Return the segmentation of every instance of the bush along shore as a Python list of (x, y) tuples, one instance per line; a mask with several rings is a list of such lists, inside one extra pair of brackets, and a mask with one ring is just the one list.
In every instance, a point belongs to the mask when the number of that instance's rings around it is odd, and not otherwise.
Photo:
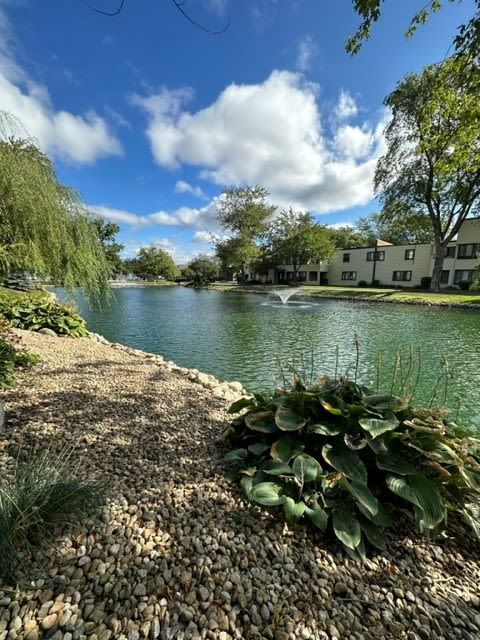
[[(104, 493), (103, 506), (93, 515), (79, 520), (75, 529), (59, 530), (51, 545), (39, 539), (37, 551), (20, 544), (16, 550), (27, 577), (15, 586), (4, 577), (0, 587), (0, 640), (55, 638), (67, 640), (92, 639), (180, 638), (306, 640), (478, 639), (480, 635), (480, 551), (474, 531), (478, 452), (468, 433), (453, 433), (440, 414), (413, 414), (401, 399), (375, 396), (355, 382), (324, 380), (312, 389), (295, 379), (292, 388), (269, 397), (242, 398), (241, 385), (222, 383), (151, 355), (91, 336), (75, 338), (14, 329), (21, 348), (39, 356), (37, 364), (21, 373), (12, 387), (1, 392), (6, 411), (5, 431), (0, 436), (0, 472), (3, 483), (12, 484), (20, 461), (33, 461), (38, 451), (60, 457), (68, 450), (69, 469), (84, 486), (93, 479)], [(387, 510), (392, 523), (384, 526), (375, 518)], [(241, 470), (242, 487), (230, 473)], [(227, 411), (233, 399), (237, 402), (231, 415)]]

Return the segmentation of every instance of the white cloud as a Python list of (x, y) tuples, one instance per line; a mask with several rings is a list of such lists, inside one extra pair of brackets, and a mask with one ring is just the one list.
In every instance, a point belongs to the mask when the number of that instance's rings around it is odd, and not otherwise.
[[(193, 114), (184, 109), (192, 93), (187, 89), (170, 91), (165, 87), (158, 93), (146, 97), (134, 96), (134, 102), (148, 114), (147, 134), (155, 160), (159, 165), (172, 168), (187, 164), (199, 167), (201, 177), (221, 186), (236, 184), (260, 184), (269, 190), (272, 201), (282, 206), (291, 205), (321, 213), (366, 204), (372, 197), (372, 179), (376, 161), (383, 149), (383, 123), (331, 124), (331, 132), (322, 127), (322, 108), (318, 96), (318, 86), (306, 82), (301, 74), (276, 70), (263, 83), (247, 85), (232, 84), (225, 88), (214, 103)], [(354, 115), (354, 101), (344, 93), (338, 102), (345, 117)]]
[(355, 101), (353, 97), (346, 91), (342, 90), (340, 94), (339, 99), (337, 105), (335, 109), (335, 114), (338, 119), (342, 120), (350, 118), (357, 115), (358, 109)]
[(202, 199), (207, 199), (207, 197), (200, 187), (195, 187), (191, 185), (185, 181), (179, 179), (175, 186), (175, 192), (180, 193), (190, 193), (195, 196)]
[(203, 208), (195, 208), (181, 207), (171, 212), (163, 211), (157, 211), (146, 215), (142, 215), (101, 205), (86, 205), (89, 211), (108, 220), (130, 226), (132, 230), (148, 227), (161, 226), (165, 226), (200, 229), (199, 230), (216, 228), (215, 213), (216, 199), (215, 199)]
[(317, 50), (316, 44), (313, 39), (310, 35), (305, 35), (300, 41), (298, 47), (296, 63), (296, 68), (300, 71), (305, 71), (309, 69), (312, 57), (313, 57)]
[(104, 119), (92, 111), (80, 115), (56, 109), (51, 101), (47, 88), (31, 78), (14, 57), (15, 43), (7, 17), (0, 7), (0, 85), (1, 109), (19, 120), (26, 134), (36, 139), (44, 152), (72, 163), (89, 164), (102, 157), (122, 154), (122, 148), (120, 143), (110, 130)]

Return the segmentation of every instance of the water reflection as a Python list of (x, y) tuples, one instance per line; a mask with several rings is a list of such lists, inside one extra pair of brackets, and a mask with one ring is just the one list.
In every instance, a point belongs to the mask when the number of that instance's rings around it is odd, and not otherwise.
[[(442, 377), (442, 363), (445, 358), (453, 376), (448, 382), (448, 402), (451, 406), (460, 401), (460, 417), (475, 426), (480, 425), (480, 352), (479, 312), (441, 308), (339, 301), (304, 302), (272, 305), (270, 300), (261, 295), (230, 292), (198, 291), (181, 287), (132, 287), (115, 289), (115, 299), (110, 307), (100, 312), (91, 310), (80, 299), (79, 308), (90, 330), (104, 335), (107, 339), (161, 354), (183, 366), (196, 368), (212, 373), (221, 379), (240, 380), (250, 390), (271, 390), (281, 377), (278, 361), (282, 361), (284, 370), (293, 362), (306, 375), (314, 378), (324, 373), (346, 373), (375, 388), (381, 378), (381, 391), (388, 391), (392, 383), (410, 377), (412, 382), (418, 377), (418, 383), (407, 385), (406, 391), (415, 391), (414, 401), (421, 405), (429, 402), (435, 387), (438, 392), (433, 404), (442, 404), (445, 398)], [(396, 364), (397, 351), (403, 356)]]

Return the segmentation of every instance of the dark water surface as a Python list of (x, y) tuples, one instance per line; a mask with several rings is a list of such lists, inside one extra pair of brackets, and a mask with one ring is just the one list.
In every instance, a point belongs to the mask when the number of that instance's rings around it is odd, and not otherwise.
[[(448, 380), (447, 403), (452, 408), (451, 418), (457, 417), (480, 432), (480, 312), (472, 310), (456, 310), (434, 307), (321, 300), (305, 302), (295, 297), (285, 306), (273, 295), (197, 290), (180, 287), (135, 286), (115, 288), (113, 303), (103, 311), (89, 309), (81, 299), (78, 303), (79, 311), (86, 320), (89, 330), (104, 335), (109, 341), (118, 342), (151, 352), (158, 353), (180, 365), (208, 372), (223, 380), (240, 380), (248, 390), (273, 390), (275, 383), (281, 381), (279, 358), (288, 376), (288, 365), (294, 362), (300, 371), (314, 378), (324, 373), (347, 373), (375, 389), (380, 378), (380, 391), (390, 392), (396, 368), (395, 386), (398, 393), (401, 379), (409, 379), (406, 391), (411, 392), (415, 386), (413, 399), (416, 404), (428, 404), (436, 387), (435, 406), (445, 404), (445, 377), (442, 373), (442, 363), (445, 359), (453, 377)], [(395, 366), (397, 352), (401, 353), (401, 363)], [(408, 372), (413, 357), (413, 369)]]

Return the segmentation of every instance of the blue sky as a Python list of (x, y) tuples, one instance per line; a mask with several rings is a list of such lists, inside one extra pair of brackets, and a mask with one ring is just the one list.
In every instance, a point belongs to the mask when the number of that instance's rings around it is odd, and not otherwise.
[[(376, 160), (384, 149), (383, 131), (389, 117), (382, 102), (407, 72), (414, 72), (445, 57), (457, 25), (473, 15), (473, 0), (448, 4), (407, 42), (402, 35), (413, 12), (425, 3), (390, 0), (384, 5), (384, 15), (360, 53), (352, 59), (343, 47), (360, 22), (348, 0), (189, 0), (182, 6), (194, 20), (215, 31), (230, 23), (222, 35), (208, 34), (186, 20), (170, 0), (125, 0), (122, 11), (113, 18), (98, 14), (82, 0), (0, 0), (0, 110), (11, 112), (54, 161), (60, 181), (79, 190), (90, 210), (121, 225), (117, 240), (125, 245), (124, 257), (133, 256), (139, 247), (153, 244), (170, 252), (177, 263), (184, 263), (198, 253), (212, 253), (211, 234), (221, 233), (214, 219), (215, 204), (225, 185), (260, 184), (269, 191), (271, 201), (279, 206), (311, 211), (322, 224), (347, 224), (377, 209), (371, 188)], [(113, 12), (121, 0), (91, 0), (91, 6)]]

